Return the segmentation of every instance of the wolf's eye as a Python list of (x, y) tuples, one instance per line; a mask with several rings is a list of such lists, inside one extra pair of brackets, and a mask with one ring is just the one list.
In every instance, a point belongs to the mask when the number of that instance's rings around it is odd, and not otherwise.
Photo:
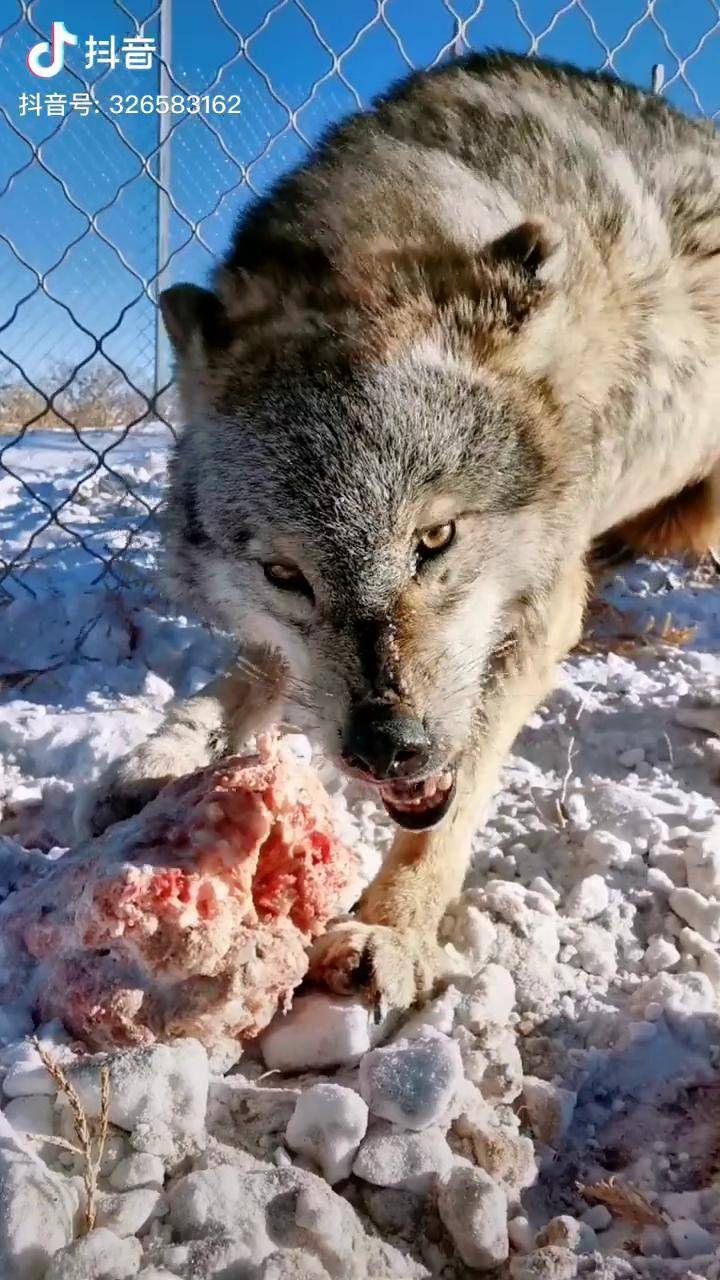
[(274, 562), (263, 565), (265, 577), (273, 586), (283, 590), (302, 594), (312, 601), (314, 600), (314, 594), (309, 583), (297, 566)]
[(455, 537), (456, 527), (453, 520), (445, 523), (427, 528), (420, 537), (418, 545), (418, 554), (421, 559), (426, 560), (446, 550), (452, 543)]

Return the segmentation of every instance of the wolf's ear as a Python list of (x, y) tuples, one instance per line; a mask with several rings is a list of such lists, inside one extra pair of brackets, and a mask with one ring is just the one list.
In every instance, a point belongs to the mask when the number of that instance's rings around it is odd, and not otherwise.
[(562, 232), (541, 217), (520, 222), (475, 250), (445, 242), (399, 246), (381, 245), (370, 255), (357, 257), (343, 270), (350, 300), (360, 301), (382, 318), (395, 310), (406, 311), (409, 304), (419, 301), (418, 316), (421, 325), (440, 312), (451, 333), (454, 328), (464, 340), (473, 335), (487, 335), (516, 331), (544, 295), (547, 288), (561, 279), (567, 255)]
[(529, 219), (513, 227), (486, 246), (482, 254), (489, 263), (502, 264), (537, 282), (550, 282), (559, 274), (564, 258), (564, 239), (561, 230), (548, 221), (541, 219)]
[(227, 346), (231, 336), (229, 321), (221, 301), (214, 293), (193, 284), (184, 283), (172, 286), (160, 294), (159, 303), (165, 326), (176, 355), (181, 358), (187, 351), (195, 336), (199, 336), (203, 347), (212, 349)]

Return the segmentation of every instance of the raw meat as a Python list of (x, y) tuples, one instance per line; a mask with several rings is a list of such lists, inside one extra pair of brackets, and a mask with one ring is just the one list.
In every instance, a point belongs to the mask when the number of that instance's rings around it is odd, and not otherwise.
[(41, 1018), (60, 1017), (74, 1034), (93, 1048), (149, 1043), (158, 1038), (193, 1034), (209, 1046), (256, 1034), (289, 999), (307, 970), (306, 946), (352, 899), (357, 883), (356, 857), (335, 837), (326, 792), (312, 770), (265, 738), (254, 757), (229, 759), (170, 784), (143, 812), (51, 864), (38, 883), (14, 893), (0, 909), (5, 964), (33, 985)]

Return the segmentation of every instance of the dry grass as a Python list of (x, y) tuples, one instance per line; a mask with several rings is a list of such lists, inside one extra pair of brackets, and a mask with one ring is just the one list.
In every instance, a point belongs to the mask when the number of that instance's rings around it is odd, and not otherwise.
[(109, 1119), (110, 1076), (107, 1066), (101, 1067), (101, 1100), (100, 1115), (97, 1121), (91, 1121), (86, 1114), (75, 1089), (63, 1070), (42, 1045), (35, 1036), (31, 1041), (36, 1049), (44, 1066), (62, 1094), (66, 1097), (71, 1110), (76, 1138), (75, 1144), (63, 1138), (42, 1136), (40, 1140), (78, 1155), (83, 1160), (83, 1177), (86, 1196), (85, 1211), (85, 1230), (88, 1234), (94, 1228), (97, 1215), (97, 1178), (107, 1139)]
[(17, 376), (0, 385), (0, 434), (14, 434), (27, 424), (33, 429), (67, 429), (69, 423), (80, 430), (116, 428), (150, 415), (148, 401), (133, 389), (118, 370), (98, 360), (95, 364), (86, 366), (76, 374), (70, 365), (58, 365), (48, 370), (42, 380), (41, 393)]
[(665, 1226), (667, 1219), (648, 1200), (640, 1190), (631, 1184), (622, 1184), (612, 1178), (589, 1185), (578, 1183), (576, 1188), (585, 1200), (604, 1204), (619, 1217), (638, 1226)]
[(628, 656), (641, 651), (656, 653), (667, 647), (682, 647), (692, 641), (697, 628), (675, 626), (670, 612), (660, 621), (650, 617), (643, 628), (638, 627), (638, 619), (623, 612), (602, 599), (593, 599), (589, 605), (584, 633), (576, 648), (576, 652), (593, 654), (613, 652)]

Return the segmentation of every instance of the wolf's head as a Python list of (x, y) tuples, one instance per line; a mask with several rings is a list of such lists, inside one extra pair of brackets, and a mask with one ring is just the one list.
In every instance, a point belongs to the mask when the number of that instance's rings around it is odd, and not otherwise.
[(455, 762), (472, 736), (486, 686), (497, 676), (499, 653), (509, 645), (518, 602), (542, 590), (556, 569), (564, 487), (557, 459), (556, 410), (542, 378), (524, 373), (513, 356), (515, 338), (542, 295), (541, 267), (549, 250), (536, 226), (527, 225), (471, 259), (457, 254), (382, 253), (363, 263), (291, 276), (283, 286), (269, 274), (254, 280), (220, 270), (214, 293), (179, 285), (163, 296), (163, 311), (175, 349), (187, 423), (173, 463), (167, 539), (175, 576), (210, 615), (242, 639), (272, 644), (286, 659), (289, 700), (307, 711), (330, 755), (377, 784), (394, 820), (415, 830), (440, 820), (452, 799)]

